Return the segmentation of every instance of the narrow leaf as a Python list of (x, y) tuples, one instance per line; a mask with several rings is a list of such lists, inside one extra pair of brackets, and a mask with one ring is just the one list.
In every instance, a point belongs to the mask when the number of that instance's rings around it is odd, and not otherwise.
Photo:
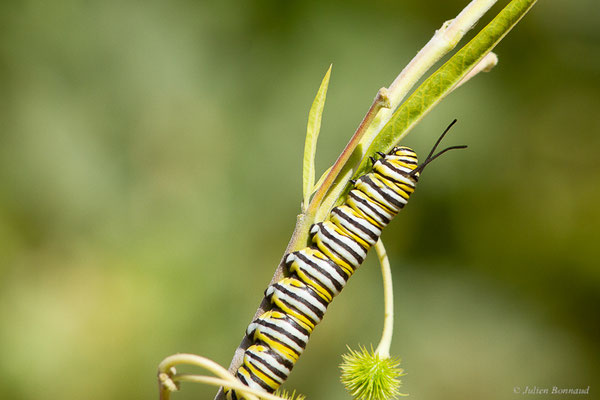
[(308, 119), (303, 162), (303, 213), (309, 203), (310, 197), (313, 192), (315, 177), (315, 161), (316, 147), (321, 125), (321, 121), (332, 67), (331, 64), (322, 81), (318, 91), (310, 109)]

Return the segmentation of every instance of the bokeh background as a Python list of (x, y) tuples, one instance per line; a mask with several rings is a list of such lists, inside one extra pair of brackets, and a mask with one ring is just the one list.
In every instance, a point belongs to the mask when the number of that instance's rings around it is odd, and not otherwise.
[[(175, 352), (199, 353), (227, 366), (291, 235), (301, 199), (301, 163), (307, 112), (327, 66), (334, 65), (317, 156), (319, 173), (332, 163), (363, 116), (378, 88), (389, 84), (444, 20), (452, 18), (468, 1), (233, 1), (38, 1), (0, 2), (0, 394), (9, 399), (157, 399), (155, 376), (158, 361)], [(428, 168), (410, 205), (383, 235), (393, 263), (397, 313), (393, 351), (407, 371), (402, 389), (416, 399), (518, 399), (513, 387), (591, 387), (590, 399), (599, 392), (600, 206), (600, 15), (593, 0), (573, 2), (542, 0), (496, 49), (501, 61), (494, 71), (477, 77), (447, 98), (403, 141), (424, 155), (452, 118), (460, 119), (446, 143), (470, 145), (468, 150), (449, 154)], [(382, 323), (381, 283), (376, 259), (372, 255), (331, 307), (287, 384), (314, 399), (348, 399), (339, 381), (337, 365), (346, 346), (377, 344)], [(188, 383), (173, 399), (211, 399), (215, 389)]]

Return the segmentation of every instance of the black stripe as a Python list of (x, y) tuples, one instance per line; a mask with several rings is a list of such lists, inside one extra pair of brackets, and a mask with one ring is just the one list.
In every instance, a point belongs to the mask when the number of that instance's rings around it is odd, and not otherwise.
[(397, 183), (393, 180), (384, 175), (376, 173), (374, 175), (376, 179), (380, 180), (388, 189), (392, 191), (407, 202), (412, 192), (408, 192), (400, 186), (409, 186), (405, 183)]
[(249, 371), (247, 369), (243, 364), (238, 370), (238, 371), (236, 374), (237, 377), (244, 385), (249, 386), (248, 382), (245, 377), (240, 372), (240, 370), (244, 369), (251, 375), (253, 374)]
[(400, 175), (406, 178), (406, 180), (402, 181), (397, 180), (393, 178), (378, 171), (373, 171), (374, 174), (385, 177), (389, 181), (393, 182), (397, 185), (402, 185), (407, 186), (414, 191), (415, 189), (416, 183), (413, 177), (407, 173), (396, 168), (392, 163), (386, 162), (385, 165)]
[(283, 365), (290, 370), (293, 368), (294, 364), (295, 363), (291, 362), (280, 355), (272, 349), (269, 346), (269, 354), (271, 354), (279, 363)]
[[(352, 190), (349, 195), (354, 200), (365, 207), (375, 215), (380, 218), (373, 218), (371, 214), (365, 212), (359, 209), (358, 211), (360, 211), (366, 214), (371, 218), (376, 220), (379, 219), (383, 221), (384, 225), (388, 225), (391, 219), (384, 215), (379, 212), (374, 206), (370, 204), (370, 202), (364, 199), (357, 196)], [(377, 204), (381, 204), (374, 200), (367, 196), (368, 199)]]
[[(409, 148), (410, 154), (397, 154), (393, 152), (387, 153), (389, 154), (383, 159), (388, 159), (391, 157), (386, 157), (389, 156), (401, 158), (398, 161), (407, 163), (417, 165), (418, 161), (418, 158), (416, 153), (410, 149)], [(408, 161), (403, 159), (405, 159), (405, 158), (409, 159)]]
[(323, 299), (323, 298), (315, 288), (309, 285), (305, 284), (300, 280), (298, 281), (306, 285), (301, 289), (309, 292), (313, 298), (320, 302), (325, 308), (330, 304), (330, 301)]
[[(339, 207), (335, 207), (331, 212), (332, 213), (343, 219), (359, 230), (364, 233), (370, 238), (374, 241), (377, 241), (379, 236), (374, 233), (367, 228), (360, 224), (356, 222), (350, 217), (343, 212), (339, 210)], [(373, 225), (363, 218), (360, 218), (368, 224)]]
[[(400, 202), (395, 199), (388, 193), (386, 191), (387, 186), (379, 187), (368, 174), (362, 177), (361, 181), (370, 187), (376, 192), (382, 196), (385, 201), (396, 207), (400, 209), (403, 208), (404, 204)], [(363, 192), (368, 196), (370, 197), (367, 192)], [(394, 213), (394, 210), (390, 210), (390, 211)], [(376, 199), (372, 199), (376, 201)], [(390, 206), (385, 206), (388, 207)]]
[[(297, 272), (292, 275), (306, 284), (310, 286), (318, 286), (325, 290), (331, 297), (335, 297), (335, 293), (321, 282), (318, 277), (309, 272), (309, 270), (298, 266), (297, 269), (301, 271), (306, 275), (307, 275), (306, 280), (300, 277), (300, 276)], [(294, 253), (295, 257), (299, 259), (303, 259), (305, 263), (310, 264), (310, 267), (321, 272), (327, 278), (337, 287), (330, 274), (329, 274), (310, 260), (309, 260), (304, 256), (301, 257), (299, 252)]]
[[(281, 383), (287, 379), (287, 374), (283, 371), (280, 370), (276, 367), (269, 364), (268, 361), (260, 356), (265, 353), (257, 353), (255, 354), (251, 354), (251, 358), (248, 362), (256, 368), (260, 370), (276, 382), (278, 377), (282, 382)], [(276, 378), (272, 377), (266, 372), (268, 371), (272, 372)], [(264, 369), (259, 367), (264, 367)]]
[[(320, 224), (324, 227), (326, 226), (330, 228), (329, 232), (333, 232), (331, 234), (335, 236), (335, 234), (348, 238), (362, 249), (365, 253), (369, 250), (370, 246), (365, 246), (361, 243), (352, 237), (347, 233), (345, 229), (342, 229), (338, 228), (336, 224), (329, 220), (329, 224), (321, 223)], [(336, 228), (340, 229), (340, 233), (336, 231)]]
[[(320, 233), (340, 247), (348, 251), (355, 259), (358, 263), (359, 266), (364, 260), (363, 258), (359, 256), (356, 252), (347, 245), (337, 238), (328, 232), (323, 228), (322, 223), (319, 223), (320, 227), (319, 232)], [(336, 249), (329, 246), (324, 242), (321, 242), (325, 245), (332, 251), (337, 254), (340, 258), (344, 260), (354, 268), (355, 270), (358, 266), (354, 267), (353, 263), (349, 261), (336, 250)], [(356, 242), (355, 240), (349, 237), (350, 240)]]
[(273, 318), (279, 319), (283, 319), (287, 321), (289, 323), (295, 328), (308, 336), (312, 333), (312, 330), (307, 329), (304, 325), (296, 321), (296, 319), (291, 316), (284, 311), (277, 307), (274, 307), (272, 310), (279, 312), (283, 314), (283, 317), (275, 317)]
[[(271, 334), (266, 332), (262, 332), (262, 334), (272, 341), (277, 343), (281, 346), (290, 351), (287, 353), (293, 353), (293, 355), (287, 355), (292, 357), (294, 354), (297, 359), (299, 357), (306, 347), (307, 341), (306, 343), (297, 338), (292, 341), (296, 342), (297, 340), (300, 341), (300, 346), (302, 350), (298, 351), (286, 343)], [(268, 347), (273, 351), (279, 353), (280, 349), (276, 349), (271, 346), (270, 343), (263, 339), (256, 342)]]
[(330, 297), (334, 297), (335, 293), (330, 289), (322, 282), (319, 279), (319, 278), (312, 274), (307, 270), (300, 268), (305, 276), (304, 280), (299, 274), (292, 274), (298, 279), (302, 281), (307, 285), (313, 287), (318, 287), (324, 290)]
[[(334, 279), (332, 275), (326, 270), (321, 267), (315, 262), (310, 259), (302, 253), (297, 253), (296, 256), (303, 261), (329, 278), (330, 278), (332, 283), (339, 292), (344, 288), (344, 285), (339, 283), (338, 280)], [(326, 257), (325, 261), (337, 272), (339, 277), (346, 282), (349, 277), (344, 271), (343, 269), (330, 259)]]
[[(286, 296), (292, 298), (296, 300), (304, 305), (316, 314), (321, 320), (324, 314), (321, 310), (320, 310), (308, 302), (303, 298), (297, 295), (291, 291), (286, 288), (283, 284), (276, 283), (275, 286), (278, 286), (280, 291)], [(292, 305), (292, 304), (281, 299), (285, 303), (291, 308), (296, 310), (300, 314), (307, 318), (307, 319), (312, 320), (312, 318), (307, 315), (304, 315), (304, 313), (296, 307)]]
[[(298, 314), (305, 318), (313, 325), (317, 325), (319, 321), (314, 320), (313, 318), (307, 315), (296, 307), (291, 304), (286, 298), (282, 298), (280, 297), (279, 301), (280, 301), (289, 308), (293, 310)], [(291, 315), (289, 316), (293, 317), (295, 316)]]
[[(262, 320), (262, 325), (275, 331), (283, 335), (295, 343), (303, 349), (305, 348), (306, 342), (300, 338), (295, 336), (287, 330), (275, 324), (270, 322), (267, 320)], [(281, 340), (271, 336), (266, 332), (261, 332), (273, 340), (287, 347), (289, 346), (281, 341)], [(292, 348), (290, 350), (296, 353), (298, 352)]]
[[(265, 382), (259, 377), (256, 375), (245, 366), (241, 366), (249, 373), (251, 379), (258, 384), (266, 391), (269, 393), (273, 393), (275, 389), (274, 389)], [(246, 382), (246, 386), (250, 386), (247, 384)]]
[(394, 161), (405, 164), (414, 165), (418, 165), (418, 158), (417, 160), (414, 156), (406, 155), (398, 155), (394, 156), (399, 158), (394, 160)]
[[(313, 244), (310, 248), (322, 255), (323, 258), (315, 256), (312, 257), (324, 261), (345, 281), (346, 283), (350, 276), (345, 270), (320, 250), (317, 246)], [(309, 258), (306, 260), (310, 262)], [(325, 269), (324, 272), (328, 272)], [(317, 266), (319, 265), (315, 263)], [(338, 282), (334, 280), (334, 282)]]
[[(401, 170), (394, 165), (390, 162), (386, 160), (381, 163), (384, 165), (395, 172), (405, 177), (410, 181), (414, 179), (410, 176), (409, 176), (407, 172)], [(390, 177), (388, 179), (392, 180), (395, 182), (407, 184), (405, 181), (399, 181), (395, 180)], [(413, 188), (415, 187), (414, 182), (412, 186)], [(384, 174), (379, 174), (382, 175)]]
[(357, 232), (353, 226), (349, 226), (343, 221), (337, 220), (333, 221), (336, 227), (336, 229), (340, 231), (343, 236), (348, 237), (359, 245), (366, 253), (371, 247), (374, 243), (371, 238), (366, 236), (360, 231)]
[[(312, 296), (312, 297), (327, 308), (331, 302), (323, 298), (315, 288), (309, 285), (304, 284), (304, 290), (307, 290)], [(300, 282), (302, 282), (301, 279)]]

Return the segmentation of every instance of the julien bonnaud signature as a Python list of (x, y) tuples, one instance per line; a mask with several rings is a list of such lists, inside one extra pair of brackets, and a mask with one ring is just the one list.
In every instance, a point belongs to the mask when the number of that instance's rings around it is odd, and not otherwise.
[(512, 389), (515, 394), (530, 395), (541, 395), (545, 394), (554, 395), (563, 395), (567, 394), (572, 395), (589, 395), (590, 391), (590, 386), (584, 387), (570, 387), (568, 388), (555, 386), (549, 387), (526, 386), (524, 387), (520, 386), (516, 386)]

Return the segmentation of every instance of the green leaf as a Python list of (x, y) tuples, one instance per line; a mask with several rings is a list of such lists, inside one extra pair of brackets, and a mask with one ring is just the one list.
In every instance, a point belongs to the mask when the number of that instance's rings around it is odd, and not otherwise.
[[(353, 177), (357, 178), (370, 170), (369, 156), (373, 156), (377, 151), (388, 152), (430, 111), (444, 98), (448, 95), (479, 61), (489, 53), (529, 10), (536, 2), (536, 0), (513, 0), (485, 27), (468, 43), (417, 88), (413, 93), (396, 111), (390, 120), (381, 130), (369, 147)], [(346, 188), (337, 201), (337, 204), (342, 204), (351, 187), (346, 183)]]
[(322, 81), (311, 107), (308, 120), (303, 161), (303, 212), (309, 204), (310, 197), (313, 191), (315, 179), (315, 161), (316, 147), (321, 125), (321, 121), (329, 82), (332, 65), (331, 64)]

